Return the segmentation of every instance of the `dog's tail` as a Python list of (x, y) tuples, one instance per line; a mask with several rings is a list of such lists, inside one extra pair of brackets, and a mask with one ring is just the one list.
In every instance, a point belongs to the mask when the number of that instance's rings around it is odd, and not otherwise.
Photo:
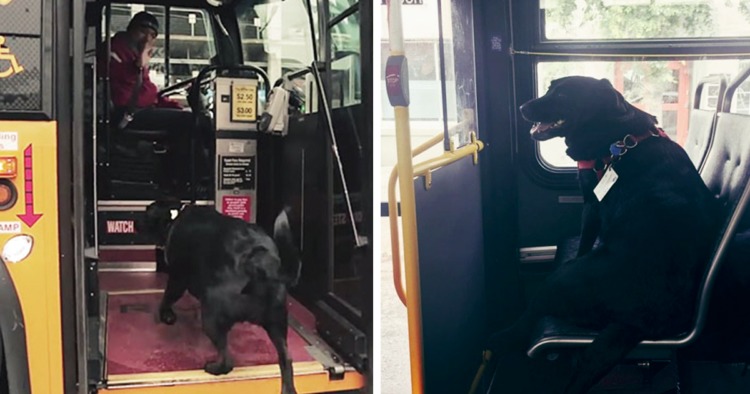
[(282, 279), (287, 285), (294, 286), (297, 284), (301, 273), (301, 260), (291, 229), (287, 212), (290, 209), (286, 208), (277, 216), (274, 225), (274, 232), (273, 237), (278, 249), (281, 262), (281, 275)]

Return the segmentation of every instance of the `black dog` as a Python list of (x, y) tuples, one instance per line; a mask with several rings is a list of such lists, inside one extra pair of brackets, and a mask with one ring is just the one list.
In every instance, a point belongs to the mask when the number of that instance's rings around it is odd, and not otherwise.
[[(498, 351), (526, 351), (531, 329), (542, 317), (550, 316), (580, 327), (601, 331), (599, 335), (583, 354), (581, 361), (566, 388), (565, 393), (585, 393), (643, 340), (664, 338), (685, 332), (693, 319), (700, 278), (704, 272), (717, 231), (718, 204), (704, 183), (684, 150), (659, 130), (654, 117), (632, 106), (605, 80), (575, 76), (554, 80), (546, 94), (521, 106), (521, 115), (532, 123), (531, 138), (542, 141), (555, 137), (565, 137), (567, 153), (573, 160), (594, 162), (593, 169), (581, 169), (581, 182), (586, 203), (580, 256), (563, 264), (550, 274), (521, 317), (513, 326), (492, 336), (489, 347)], [(604, 169), (601, 182), (595, 171)], [(599, 244), (591, 248), (598, 235)]]
[(289, 225), (286, 211), (281, 212), (275, 222), (273, 239), (264, 233), (260, 227), (242, 220), (221, 215), (212, 207), (188, 205), (184, 207), (172, 202), (156, 202), (147, 207), (145, 219), (141, 225), (143, 232), (155, 237), (158, 245), (164, 245), (169, 277), (159, 311), (159, 319), (166, 324), (173, 324), (177, 318), (171, 307), (186, 290), (200, 301), (203, 329), (219, 352), (219, 360), (205, 364), (205, 370), (214, 375), (230, 373), (234, 366), (227, 349), (227, 334), (236, 322), (249, 322), (263, 326), (277, 350), (282, 379), (282, 394), (295, 394), (292, 364), (287, 353), (287, 287), (295, 285), (300, 275), (301, 264)]

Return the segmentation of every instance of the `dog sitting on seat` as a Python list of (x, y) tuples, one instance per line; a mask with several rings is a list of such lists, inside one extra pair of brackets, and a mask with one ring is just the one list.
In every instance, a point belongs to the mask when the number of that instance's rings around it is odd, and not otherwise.
[(277, 351), (282, 378), (282, 394), (294, 394), (293, 369), (287, 351), (287, 331), (288, 323), (286, 303), (288, 287), (296, 285), (300, 275), (301, 262), (291, 231), (286, 210), (281, 212), (275, 220), (273, 239), (259, 227), (241, 220), (219, 214), (213, 207), (189, 205), (185, 206), (175, 202), (157, 201), (147, 207), (144, 220), (139, 225), (139, 231), (152, 236), (157, 244), (164, 247), (169, 278), (159, 310), (159, 319), (166, 324), (174, 324), (177, 318), (171, 306), (187, 291), (200, 301), (203, 330), (219, 352), (219, 361), (205, 363), (205, 371), (214, 375), (227, 374), (233, 369), (233, 363), (227, 349), (227, 335), (236, 322), (251, 322), (264, 328)]
[[(633, 106), (605, 79), (572, 76), (554, 80), (545, 95), (520, 106), (522, 117), (532, 123), (531, 138), (542, 141), (557, 137), (565, 138), (568, 156), (577, 161), (595, 163), (590, 169), (583, 168), (582, 191), (585, 198), (582, 239), (578, 257), (564, 263), (551, 273), (515, 324), (490, 338), (489, 348), (496, 352), (523, 351), (528, 349), (532, 329), (544, 317), (552, 317), (584, 329), (600, 331), (598, 337), (585, 350), (565, 390), (567, 394), (586, 392), (643, 340), (655, 340), (677, 335), (688, 330), (693, 320), (699, 288), (717, 232), (718, 205), (684, 150), (657, 128), (655, 117)], [(594, 247), (597, 236), (600, 242)]]

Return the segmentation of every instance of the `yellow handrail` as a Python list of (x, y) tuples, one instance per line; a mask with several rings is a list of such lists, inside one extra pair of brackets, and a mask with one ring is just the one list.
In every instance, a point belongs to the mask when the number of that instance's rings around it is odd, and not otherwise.
[(479, 386), (479, 384), (485, 370), (491, 359), (492, 354), (490, 350), (484, 350), (482, 357), (482, 362), (480, 366), (470, 387), (468, 394), (475, 394)]
[(470, 135), (471, 142), (458, 149), (444, 152), (441, 156), (436, 157), (414, 165), (413, 168), (413, 172), (414, 176), (426, 176), (426, 185), (428, 188), (431, 181), (431, 172), (436, 169), (442, 167), (459, 160), (467, 156), (473, 156), (475, 165), (478, 161), (478, 152), (484, 148), (484, 143), (476, 138), (476, 134), (472, 131)]
[[(424, 392), (423, 348), (421, 312), (420, 285), (416, 242), (417, 236), (414, 189), (412, 184), (413, 172), (412, 166), (408, 100), (408, 75), (401, 75), (395, 73), (385, 78), (391, 83), (390, 87), (401, 90), (399, 95), (389, 93), (394, 112), (397, 152), (397, 163), (401, 201), (401, 213), (402, 217), (406, 282), (407, 293), (411, 295), (407, 298), (407, 312), (410, 358), (410, 366), (412, 393), (420, 394)], [(390, 55), (389, 59), (403, 56), (400, 73), (405, 73), (406, 59), (404, 51), (403, 27), (400, 1), (387, 1)]]
[[(397, 294), (402, 303), (406, 306), (406, 291), (402, 277), (401, 266), (399, 238), (398, 221), (398, 210), (395, 187), (398, 176), (398, 165), (393, 167), (390, 175), (388, 187), (388, 204), (390, 227), (393, 273), (394, 286)], [(443, 141), (444, 134), (440, 133), (431, 138), (427, 141), (416, 148), (412, 151), (412, 157), (417, 156), (433, 146)]]
[(408, 106), (394, 106), (397, 152), (397, 163), (400, 193), (405, 267), (407, 292), (410, 296), (406, 299), (411, 368), (412, 393), (420, 394), (424, 393), (423, 364), (423, 352), (420, 285), (417, 244), (417, 235), (415, 201), (415, 194), (412, 182), (413, 176)]

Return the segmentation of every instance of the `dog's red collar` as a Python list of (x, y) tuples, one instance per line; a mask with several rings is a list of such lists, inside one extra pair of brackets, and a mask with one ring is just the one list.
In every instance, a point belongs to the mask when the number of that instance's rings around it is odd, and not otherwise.
[(611, 157), (607, 157), (602, 159), (588, 160), (582, 160), (577, 162), (578, 170), (593, 170), (596, 174), (599, 181), (602, 177), (606, 167), (611, 161)]
[(592, 160), (581, 160), (576, 163), (579, 170), (586, 170), (590, 169), (595, 171), (597, 175), (597, 179), (601, 179), (607, 167), (614, 161), (626, 153), (628, 149), (631, 149), (638, 145), (641, 141), (655, 136), (669, 139), (669, 136), (661, 128), (657, 128), (654, 130), (649, 130), (649, 132), (637, 135), (628, 134), (621, 140), (610, 145), (610, 156)]

